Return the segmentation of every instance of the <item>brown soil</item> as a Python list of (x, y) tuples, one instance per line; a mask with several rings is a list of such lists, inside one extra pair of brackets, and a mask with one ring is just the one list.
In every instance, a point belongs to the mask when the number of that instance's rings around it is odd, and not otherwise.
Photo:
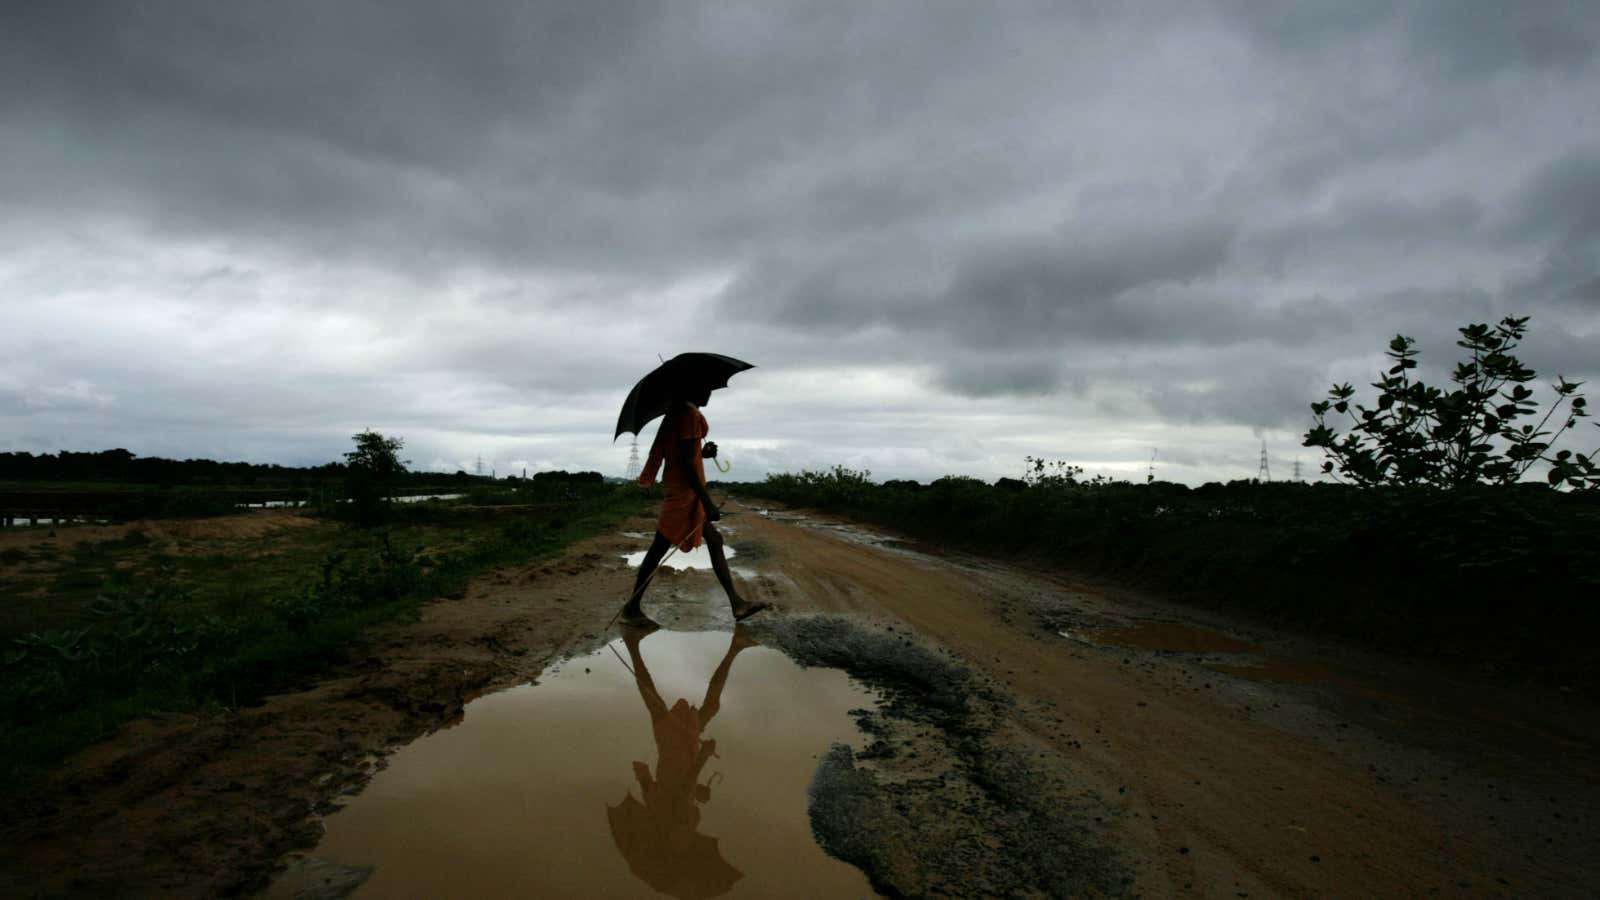
[[(970, 666), (1007, 696), (991, 738), (1060, 763), (1061, 777), (1115, 809), (1103, 835), (1133, 869), (1132, 891), (1148, 896), (1588, 896), (1600, 881), (1600, 769), (1595, 752), (1600, 720), (1593, 708), (1557, 691), (1483, 683), (1237, 623), (1079, 577), (948, 554), (935, 556), (820, 517), (763, 516), (734, 502), (726, 526), (749, 597), (775, 602), (778, 616), (807, 611), (842, 613), (912, 632)], [(552, 659), (595, 648), (631, 577), (617, 557), (640, 542), (611, 535), (584, 542), (554, 563), (501, 571), (479, 580), (463, 599), (430, 604), (420, 622), (385, 627), (354, 655), (356, 661), (307, 690), (212, 718), (174, 717), (132, 724), (111, 740), (68, 761), (36, 795), (0, 816), (0, 893), (205, 896), (258, 889), (295, 853), (314, 844), (334, 798), (359, 789), (390, 749), (449, 723), (472, 696), (533, 678)], [(684, 628), (732, 622), (709, 572), (663, 573), (645, 606), (666, 624)], [(923, 839), (940, 832), (932, 826), (920, 835), (882, 834), (884, 841)]]

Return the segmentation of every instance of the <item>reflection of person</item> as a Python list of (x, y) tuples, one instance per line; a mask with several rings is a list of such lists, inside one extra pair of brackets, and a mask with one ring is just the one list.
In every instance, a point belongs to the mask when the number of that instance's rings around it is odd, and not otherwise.
[(714, 441), (701, 445), (709, 426), (699, 409), (709, 403), (710, 390), (700, 390), (696, 395), (674, 398), (663, 419), (638, 482), (643, 485), (655, 484), (657, 469), (665, 466), (661, 479), (665, 494), (658, 518), (656, 535), (638, 570), (633, 592), (621, 615), (625, 623), (644, 624), (649, 622), (640, 605), (645, 589), (654, 571), (671, 546), (686, 552), (700, 546), (703, 537), (717, 578), (728, 597), (735, 619), (740, 621), (768, 607), (767, 603), (745, 601), (736, 590), (724, 553), (722, 534), (713, 524), (721, 516), (706, 487), (703, 458), (715, 458), (717, 451)]
[(642, 761), (632, 763), (642, 802), (630, 791), (620, 804), (607, 810), (615, 843), (629, 863), (631, 871), (656, 889), (677, 897), (713, 897), (727, 891), (743, 875), (722, 858), (715, 839), (699, 833), (700, 805), (711, 800), (711, 779), (702, 784), (699, 776), (706, 763), (716, 755), (716, 741), (700, 735), (720, 709), (720, 699), (737, 653), (755, 643), (743, 628), (738, 628), (711, 680), (699, 708), (680, 698), (669, 708), (657, 691), (638, 646), (649, 631), (630, 629), (624, 635), (639, 693), (649, 712), (657, 750), (657, 762), (654, 772)]

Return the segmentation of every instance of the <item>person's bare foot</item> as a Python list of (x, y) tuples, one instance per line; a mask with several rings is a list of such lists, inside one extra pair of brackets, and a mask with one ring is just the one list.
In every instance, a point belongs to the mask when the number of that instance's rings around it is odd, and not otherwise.
[(754, 602), (746, 601), (741, 601), (733, 605), (733, 613), (736, 621), (743, 621), (758, 613), (772, 607), (769, 603), (758, 601)]

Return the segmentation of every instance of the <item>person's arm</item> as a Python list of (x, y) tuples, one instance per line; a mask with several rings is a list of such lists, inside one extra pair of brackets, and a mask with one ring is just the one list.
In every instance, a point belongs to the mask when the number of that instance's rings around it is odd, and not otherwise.
[(720, 512), (715, 505), (695, 463), (695, 438), (682, 438), (677, 442), (679, 462), (689, 481), (691, 488), (706, 510), (708, 521), (719, 521)]

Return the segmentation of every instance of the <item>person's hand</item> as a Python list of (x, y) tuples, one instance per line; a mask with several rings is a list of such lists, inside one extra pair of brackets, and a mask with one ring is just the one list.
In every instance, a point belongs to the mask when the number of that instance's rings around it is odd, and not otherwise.
[(718, 445), (713, 441), (708, 441), (702, 447), (701, 455), (703, 458), (716, 459), (718, 452)]
[(706, 505), (707, 521), (712, 522), (720, 521), (721, 516), (720, 510), (715, 505), (708, 502)]

